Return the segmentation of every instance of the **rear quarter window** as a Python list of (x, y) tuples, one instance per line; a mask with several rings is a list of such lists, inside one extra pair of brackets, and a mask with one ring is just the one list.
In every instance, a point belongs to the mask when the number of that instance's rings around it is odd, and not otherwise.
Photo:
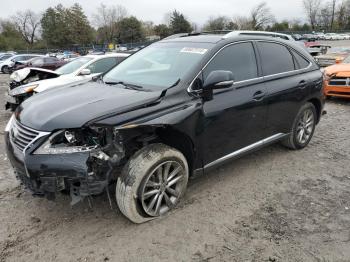
[(308, 60), (303, 57), (298, 53), (293, 50), (291, 51), (295, 59), (296, 63), (296, 68), (299, 69), (303, 69), (308, 67), (310, 63)]
[(258, 44), (261, 60), (263, 72), (265, 76), (288, 72), (295, 70), (294, 63), (292, 55), (288, 49), (283, 45), (277, 43), (267, 42), (259, 42)]

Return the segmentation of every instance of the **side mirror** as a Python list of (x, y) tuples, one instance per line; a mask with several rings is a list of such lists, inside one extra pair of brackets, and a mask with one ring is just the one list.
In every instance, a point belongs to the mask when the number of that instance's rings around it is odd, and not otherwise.
[(219, 89), (230, 88), (234, 83), (234, 77), (232, 71), (217, 70), (216, 71), (212, 71), (205, 80), (204, 83), (202, 90), (202, 96), (205, 101), (209, 101), (213, 99), (213, 90), (215, 89)]
[(231, 87), (234, 83), (234, 77), (232, 72), (231, 71), (217, 70), (218, 71), (213, 71), (209, 74), (204, 83), (203, 89), (220, 89), (227, 88)]
[(85, 69), (87, 68), (81, 70), (79, 75), (84, 76), (91, 75), (91, 73), (90, 69)]

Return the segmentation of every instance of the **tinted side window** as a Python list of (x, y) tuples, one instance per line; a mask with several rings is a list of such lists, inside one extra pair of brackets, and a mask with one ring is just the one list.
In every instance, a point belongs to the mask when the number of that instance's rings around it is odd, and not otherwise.
[(219, 70), (231, 71), (233, 73), (235, 81), (241, 81), (250, 79), (255, 78), (258, 76), (256, 59), (255, 54), (253, 47), (251, 43), (242, 43), (229, 46), (220, 51), (208, 65), (204, 71), (204, 79), (208, 78), (207, 77), (212, 71)]
[(14, 55), (5, 55), (1, 57), (0, 60), (5, 60), (11, 57), (12, 56)]
[(292, 50), (293, 55), (296, 61), (297, 70), (298, 69), (302, 69), (308, 67), (310, 63), (309, 61), (300, 55), (296, 52)]
[(42, 58), (36, 58), (38, 59), (34, 59), (32, 62), (33, 67), (34, 66), (38, 66), (39, 67), (44, 65), (44, 59)]
[(16, 57), (12, 60), (16, 62), (18, 61), (21, 61), (26, 60), (26, 57), (24, 56), (20, 56)]
[(116, 65), (117, 65), (117, 61), (116, 58), (112, 57), (110, 58), (104, 58), (97, 61), (88, 66), (87, 69), (90, 69), (91, 73), (103, 73), (108, 71)]
[(45, 60), (45, 63), (55, 63), (57, 60), (57, 58), (51, 57), (47, 57), (43, 60)]
[(263, 72), (265, 76), (270, 75), (286, 72), (293, 71), (294, 69), (294, 63), (293, 58), (291, 54), (288, 49), (284, 46), (276, 43), (266, 42), (259, 42), (258, 44), (261, 57), (262, 63)]

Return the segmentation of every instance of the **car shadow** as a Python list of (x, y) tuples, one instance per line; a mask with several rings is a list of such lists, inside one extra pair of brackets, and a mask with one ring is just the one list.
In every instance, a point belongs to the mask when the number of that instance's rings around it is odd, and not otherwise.
[[(114, 221), (115, 223), (132, 224), (129, 220), (124, 217), (120, 211), (115, 200), (115, 184), (109, 187), (111, 199), (110, 202), (106, 192), (100, 195), (86, 198), (72, 206), (70, 204), (71, 200), (69, 194), (57, 194), (56, 201), (50, 201), (44, 198), (36, 198), (30, 201), (35, 207), (37, 215), (45, 217), (48, 221), (51, 218), (64, 217), (66, 221), (74, 221), (78, 223), (99, 218), (106, 220)], [(189, 180), (188, 187), (185, 197), (171, 213), (178, 212), (182, 209), (186, 208), (191, 205), (197, 197), (206, 192), (211, 188), (218, 178), (225, 183), (233, 183), (236, 178), (243, 175), (240, 170), (255, 169), (255, 163), (265, 162), (266, 163), (272, 159), (282, 154), (288, 154), (288, 150), (277, 144), (275, 144), (261, 149), (261, 150), (248, 154), (242, 157), (228, 162), (202, 175), (194, 177)], [(24, 193), (23, 199), (26, 201), (33, 197), (28, 193)]]

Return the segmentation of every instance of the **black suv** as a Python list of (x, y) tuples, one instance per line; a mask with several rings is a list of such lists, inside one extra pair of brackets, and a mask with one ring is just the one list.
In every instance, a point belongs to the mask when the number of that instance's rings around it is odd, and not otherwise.
[(308, 145), (321, 116), (324, 104), (323, 89), (323, 75), (310, 55), (300, 47), (290, 42), (265, 37), (199, 34), (183, 36), (158, 42), (134, 54), (100, 78), (94, 81), (72, 87), (62, 87), (38, 94), (27, 100), (16, 110), (6, 129), (7, 153), (17, 176), (34, 195), (45, 196), (51, 199), (60, 191), (70, 192), (73, 204), (86, 197), (106, 191), (110, 200), (109, 185), (116, 183), (116, 200), (122, 213), (137, 224), (162, 215), (173, 209), (185, 192), (189, 176), (206, 172), (217, 165), (272, 143), (280, 141), (289, 148), (301, 149)]

